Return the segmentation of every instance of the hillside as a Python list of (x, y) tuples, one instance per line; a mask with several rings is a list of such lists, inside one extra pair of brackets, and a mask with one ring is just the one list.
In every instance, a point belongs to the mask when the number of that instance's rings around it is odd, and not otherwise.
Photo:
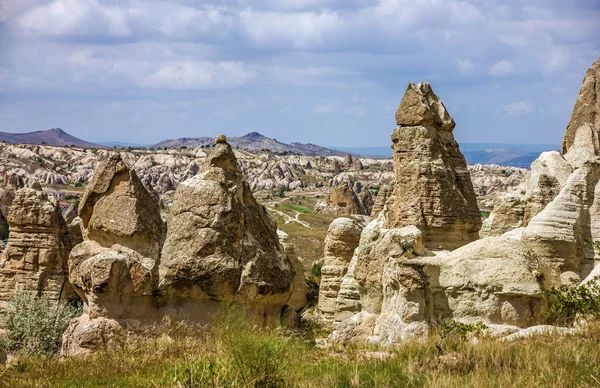
[[(272, 152), (282, 153), (285, 152), (313, 156), (345, 156), (347, 152), (330, 149), (313, 144), (307, 144), (294, 142), (289, 144), (283, 143), (255, 132), (252, 132), (240, 137), (228, 137), (228, 140), (232, 147), (245, 149), (255, 151), (268, 150)], [(170, 139), (162, 141), (151, 147), (156, 148), (179, 148), (183, 147), (192, 148), (211, 145), (214, 144), (214, 137), (199, 137), (197, 138), (186, 138)]]
[(69, 134), (59, 128), (53, 128), (53, 129), (24, 133), (16, 133), (0, 132), (0, 142), (6, 142), (14, 144), (44, 144), (54, 146), (68, 146), (72, 145), (85, 148), (105, 148), (103, 146), (85, 141)]

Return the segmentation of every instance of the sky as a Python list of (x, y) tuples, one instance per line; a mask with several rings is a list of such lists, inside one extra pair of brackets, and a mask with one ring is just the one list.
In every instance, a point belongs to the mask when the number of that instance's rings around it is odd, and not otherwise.
[(454, 133), (458, 142), (541, 143), (559, 145), (586, 70), (600, 55), (600, 0), (459, 0), (223, 0), (219, 1), (97, 0), (0, 0), (0, 132), (26, 132), (58, 127), (85, 140), (152, 144), (167, 138), (225, 135), (238, 136), (255, 131), (284, 142), (307, 142), (330, 146), (387, 146), (395, 125), (394, 114), (409, 82), (429, 81), (457, 123)]

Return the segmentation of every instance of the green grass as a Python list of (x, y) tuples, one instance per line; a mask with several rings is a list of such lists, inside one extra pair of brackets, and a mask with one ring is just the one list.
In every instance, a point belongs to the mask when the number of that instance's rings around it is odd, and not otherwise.
[(284, 203), (277, 206), (280, 208), (293, 210), (303, 214), (311, 214), (314, 212), (313, 211), (301, 205), (288, 203)]
[(570, 337), (544, 336), (507, 343), (484, 337), (476, 344), (463, 340), (450, 349), (437, 334), (418, 342), (407, 342), (392, 349), (378, 349), (372, 346), (333, 347), (322, 349), (314, 346), (309, 335), (291, 334), (280, 328), (260, 330), (235, 317), (220, 319), (211, 331), (195, 330), (182, 326), (182, 332), (169, 332), (169, 337), (156, 335), (131, 337), (126, 347), (109, 353), (100, 353), (85, 357), (73, 357), (60, 360), (56, 358), (21, 356), (8, 368), (0, 367), (0, 386), (13, 387), (27, 386), (36, 387), (250, 387), (258, 386), (329, 387), (583, 387), (599, 386), (600, 378), (600, 328), (595, 324), (580, 334)]
[(489, 211), (480, 211), (480, 215), (482, 219), (484, 219), (489, 217), (490, 213)]

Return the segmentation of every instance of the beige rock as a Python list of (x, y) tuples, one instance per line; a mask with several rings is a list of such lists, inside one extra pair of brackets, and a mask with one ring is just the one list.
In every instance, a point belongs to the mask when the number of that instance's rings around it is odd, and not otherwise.
[(365, 225), (361, 220), (346, 218), (337, 218), (330, 224), (325, 242), (324, 261), (321, 271), (321, 282), (319, 288), (319, 302), (318, 306), (323, 318), (323, 323), (328, 324), (333, 323), (336, 310), (336, 302), (341, 282), (347, 271), (350, 261), (359, 242), (361, 232)]
[(10, 228), (10, 235), (8, 243), (3, 252), (0, 262), (0, 302), (5, 303), (15, 292), (32, 292), (38, 295), (43, 295), (53, 301), (63, 301), (75, 296), (67, 278), (67, 260), (71, 245), (68, 237), (67, 226), (56, 203), (51, 202), (39, 184), (35, 183), (18, 191), (7, 218)]
[(393, 202), (387, 204), (390, 212), (388, 228), (398, 228), (410, 225), (416, 226), (422, 231), (425, 245), (434, 248), (452, 249), (477, 239), (481, 223), (481, 219), (468, 169), (464, 158), (452, 133), (454, 122), (439, 99), (433, 92), (428, 83), (416, 84), (410, 83), (396, 114), (397, 123), (401, 126), (395, 129), (392, 135), (395, 179)]
[(159, 286), (168, 298), (199, 302), (204, 301), (218, 303), (232, 300), (245, 305), (253, 313), (259, 324), (265, 324), (278, 320), (281, 310), (289, 298), (295, 274), (293, 267), (279, 242), (275, 222), (262, 205), (256, 202), (247, 183), (244, 181), (231, 147), (226, 143), (218, 143), (199, 174), (179, 185), (172, 204), (168, 222), (168, 230), (159, 267)]
[(286, 255), (292, 264), (295, 274), (292, 286), (292, 291), (286, 305), (291, 307), (294, 311), (299, 312), (308, 304), (307, 296), (308, 290), (305, 277), (304, 276), (304, 268), (297, 255), (294, 244), (289, 241), (289, 235), (281, 230), (277, 230), (278, 236)]
[(543, 152), (532, 164), (530, 172), (525, 177), (516, 190), (501, 197), (495, 201), (494, 208), (490, 215), (483, 223), (481, 236), (496, 236), (501, 235), (511, 230), (528, 225), (531, 219), (546, 207), (558, 194), (573, 171), (572, 167), (558, 151)]
[[(357, 195), (353, 189), (351, 184), (349, 181), (345, 181), (340, 184), (332, 187), (331, 192), (326, 201), (318, 202), (315, 206), (315, 212), (323, 214), (338, 215), (338, 216), (351, 215), (367, 215), (371, 213), (366, 209), (365, 205)], [(362, 192), (367, 192), (364, 196), (364, 200), (367, 206), (373, 201), (367, 189)]]
[(594, 127), (596, 131), (600, 130), (600, 57), (587, 71), (582, 83), (575, 105), (562, 142), (562, 150), (564, 155), (570, 150), (575, 138), (579, 127), (586, 123), (590, 124)]
[(387, 185), (382, 185), (379, 190), (375, 198), (373, 206), (371, 213), (371, 218), (376, 219), (379, 215), (379, 214), (383, 209), (387, 201), (393, 190), (391, 186)]
[(592, 202), (594, 191), (600, 177), (600, 165), (596, 162), (588, 162), (574, 172), (569, 178), (558, 196), (530, 221), (523, 234), (523, 240), (528, 243), (546, 265), (553, 269), (553, 275), (557, 276), (564, 272), (569, 271), (580, 274), (583, 265), (585, 260), (585, 243), (584, 239), (589, 229), (588, 211), (588, 203)]
[(94, 352), (119, 348), (118, 336), (123, 330), (122, 326), (115, 320), (104, 318), (100, 318), (90, 319), (88, 315), (84, 315), (71, 321), (67, 329), (63, 336), (63, 341), (61, 353), (65, 356), (80, 355), (90, 354)]
[(541, 321), (541, 314), (545, 305), (541, 281), (536, 278), (535, 273), (540, 270), (543, 264), (534, 251), (524, 242), (502, 236), (500, 237), (490, 237), (471, 243), (452, 252), (446, 257), (440, 267), (438, 280), (431, 280), (436, 312), (441, 318), (451, 318), (470, 323), (481, 321), (485, 323), (509, 325), (524, 327), (537, 324)]
[(123, 245), (148, 257), (158, 258), (164, 237), (165, 229), (160, 213), (160, 207), (155, 195), (150, 194), (139, 179), (136, 173), (125, 164), (119, 154), (112, 154), (100, 164), (81, 201), (79, 213), (86, 231), (86, 238), (95, 241), (101, 245), (108, 248), (115, 244)]

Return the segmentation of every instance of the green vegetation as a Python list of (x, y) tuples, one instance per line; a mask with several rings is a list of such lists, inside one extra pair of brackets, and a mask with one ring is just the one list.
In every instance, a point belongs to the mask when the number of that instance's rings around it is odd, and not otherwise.
[(489, 211), (480, 211), (480, 217), (484, 219), (489, 217), (490, 213)]
[(81, 315), (82, 309), (80, 305), (59, 304), (50, 301), (43, 297), (23, 293), (14, 295), (6, 309), (1, 312), (2, 326), (6, 328), (6, 337), (3, 344), (7, 351), (12, 353), (34, 355), (50, 355), (59, 353), (62, 343), (62, 336), (72, 318)]
[(4, 241), (8, 240), (9, 236), (9, 226), (7, 221), (5, 217), (0, 214), (0, 241)]
[[(214, 328), (207, 331), (191, 325), (166, 324), (158, 328), (167, 334), (129, 334), (122, 348), (85, 357), (73, 357), (58, 361), (55, 357), (19, 356), (12, 366), (0, 371), (0, 386), (85, 387), (285, 387), (516, 387), (597, 386), (600, 373), (600, 327), (594, 324), (577, 336), (558, 337), (544, 336), (503, 343), (480, 334), (477, 344), (465, 339), (476, 334), (478, 324), (452, 327), (449, 335), (435, 334), (421, 341), (410, 341), (396, 347), (387, 349), (364, 345), (321, 349), (315, 345), (310, 334), (291, 334), (280, 328), (258, 330), (232, 310), (228, 310), (217, 319)], [(452, 336), (456, 339), (451, 345), (446, 341)]]
[(285, 209), (289, 209), (305, 214), (311, 214), (314, 212), (313, 211), (301, 205), (296, 204), (284, 203), (285, 204), (280, 204), (279, 207)]
[(545, 313), (550, 321), (556, 324), (567, 326), (571, 326), (577, 319), (587, 320), (600, 318), (600, 285), (599, 278), (595, 278), (585, 285), (560, 285), (544, 292), (550, 297), (551, 302)]

